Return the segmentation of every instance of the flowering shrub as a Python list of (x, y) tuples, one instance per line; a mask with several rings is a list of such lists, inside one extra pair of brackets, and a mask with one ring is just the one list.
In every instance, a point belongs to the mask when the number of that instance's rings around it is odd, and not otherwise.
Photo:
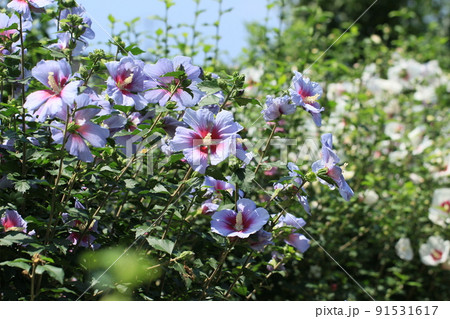
[[(448, 170), (431, 147), (443, 144), (444, 125), (435, 123), (436, 117), (445, 117), (445, 112), (429, 113), (429, 108), (439, 103), (435, 96), (448, 78), (436, 63), (399, 62), (387, 70), (387, 80), (377, 73), (377, 65), (368, 65), (357, 79), (343, 83), (326, 83), (321, 68), (313, 74), (298, 72), (295, 64), (285, 66), (279, 81), (264, 83), (270, 69), (259, 70), (249, 87), (242, 72), (197, 65), (191, 57), (178, 55), (169, 60), (167, 45), (163, 56), (148, 56), (132, 42), (128, 47), (120, 38), (111, 39), (117, 54), (96, 50), (88, 52), (88, 42), (95, 37), (88, 13), (71, 1), (12, 1), (0, 16), (2, 47), (0, 70), (1, 77), (0, 198), (1, 230), (0, 239), (0, 300), (183, 300), (241, 300), (267, 297), (267, 291), (278, 291), (274, 299), (302, 298), (297, 287), (289, 291), (299, 266), (308, 268), (300, 284), (306, 288), (310, 277), (312, 290), (327, 271), (322, 251), (325, 231), (336, 225), (331, 242), (338, 253), (373, 232), (387, 233), (396, 226), (402, 227), (378, 254), (400, 255), (400, 262), (414, 261), (414, 251), (418, 249), (422, 263), (428, 266), (445, 265), (448, 259), (449, 242), (427, 230), (427, 244), (408, 239), (419, 227), (410, 230), (398, 219), (388, 225), (383, 223), (384, 202), (389, 202), (406, 214), (426, 201), (415, 199), (406, 207), (393, 199), (429, 196), (414, 186), (424, 183), (423, 168), (434, 172), (428, 182), (434, 187), (439, 184), (432, 181), (448, 178)], [(444, 228), (448, 226), (449, 190), (441, 187), (429, 209), (431, 224)], [(50, 18), (56, 20), (56, 31), (48, 39), (32, 30), (31, 18), (44, 22)], [(411, 281), (385, 262), (379, 270), (393, 272), (406, 284)], [(414, 119), (416, 112), (435, 125), (431, 131)], [(351, 267), (359, 262), (356, 249), (349, 260), (339, 260)], [(355, 233), (342, 228), (351, 220), (360, 229)], [(324, 289), (316, 298), (337, 298)], [(369, 215), (370, 225), (361, 224), (361, 213)], [(398, 197), (391, 190), (397, 186), (406, 188)], [(272, 282), (281, 275), (287, 285), (279, 290), (280, 282)], [(341, 296), (354, 298), (347, 286)], [(369, 265), (374, 255), (366, 254), (362, 258)], [(325, 286), (338, 290), (336, 282), (326, 282)], [(410, 108), (402, 114), (403, 97)], [(387, 298), (399, 292), (389, 291)]]

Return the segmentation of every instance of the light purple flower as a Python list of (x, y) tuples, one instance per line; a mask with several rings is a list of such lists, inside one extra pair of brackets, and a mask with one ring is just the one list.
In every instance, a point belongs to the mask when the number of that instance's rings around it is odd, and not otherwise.
[(272, 257), (267, 266), (267, 270), (272, 271), (276, 270), (278, 271), (283, 271), (285, 270), (285, 266), (284, 263), (279, 263), (282, 262), (285, 256), (282, 254), (276, 251), (272, 251), (271, 253), (271, 257)]
[(321, 126), (321, 113), (325, 109), (316, 101), (323, 95), (323, 91), (319, 83), (311, 81), (309, 78), (305, 77), (299, 72), (294, 72), (294, 76), (292, 80), (292, 84), (290, 90), (289, 90), (292, 100), (296, 105), (301, 106), (312, 115), (315, 124), (319, 127)]
[[(131, 133), (138, 129), (138, 125), (145, 123), (145, 121), (153, 116), (155, 114), (152, 112), (146, 112), (145, 116), (139, 112), (134, 112), (129, 115), (125, 118), (125, 114), (121, 115), (113, 115), (108, 119), (103, 122), (109, 127), (111, 135), (112, 136), (116, 133), (122, 131), (127, 131)], [(121, 151), (125, 151), (127, 156), (130, 156), (138, 151), (142, 149), (143, 145), (139, 143), (143, 140), (140, 134), (128, 134), (124, 135), (122, 134), (114, 137), (114, 139), (118, 145), (122, 145), (126, 148)]]
[[(298, 166), (291, 162), (289, 162), (287, 166), (287, 167), (289, 171), (289, 176), (294, 177), (293, 181), (298, 185), (293, 185), (296, 189), (296, 190), (303, 184), (303, 180), (300, 176), (296, 171), (300, 171), (299, 170)], [(311, 214), (310, 208), (307, 197), (300, 192), (297, 192), (297, 196), (296, 194), (298, 200), (302, 205), (305, 211), (309, 214)], [(306, 192), (303, 187), (301, 190), (303, 193), (307, 193)]]
[[(20, 50), (20, 40), (13, 43), (11, 41), (11, 36), (20, 32), (16, 29), (11, 29), (7, 30), (0, 31), (0, 61), (4, 61), (4, 56), (6, 56), (16, 52)], [(18, 26), (20, 22), (18, 16), (14, 14), (10, 17), (6, 14), (0, 12), (0, 29), (7, 29), (14, 24)], [(30, 30), (33, 24), (29, 21), (22, 21), (22, 28), (24, 32), (24, 37), (26, 34), (25, 32)]]
[(203, 185), (202, 183), (202, 187), (206, 188), (206, 193), (207, 195), (214, 194), (221, 194), (221, 191), (226, 191), (230, 193), (231, 196), (235, 190), (235, 186), (232, 184), (222, 180), (218, 180), (212, 177), (206, 176)]
[(281, 217), (277, 223), (276, 227), (282, 227), (286, 226), (293, 227), (292, 232), (288, 236), (288, 237), (284, 239), (285, 243), (290, 245), (294, 247), (302, 253), (304, 253), (310, 246), (310, 240), (303, 235), (295, 232), (295, 230), (302, 228), (306, 225), (306, 223), (303, 218), (296, 218), (293, 214), (287, 213)]
[[(67, 141), (65, 145), (66, 150), (72, 155), (77, 157), (84, 162), (92, 162), (94, 158), (85, 141), (88, 141), (93, 147), (104, 147), (106, 144), (106, 138), (109, 137), (109, 130), (101, 127), (99, 125), (95, 124), (90, 121), (99, 111), (98, 109), (87, 108), (75, 112), (74, 119), (71, 119), (68, 126)], [(64, 131), (65, 125), (61, 123), (53, 123), (52, 132), (52, 137), (55, 143), (62, 144), (64, 137)], [(79, 108), (89, 105), (90, 101), (89, 96), (85, 94), (80, 94), (75, 100), (78, 109)]]
[(7, 7), (14, 10), (23, 16), (27, 20), (31, 19), (31, 11), (38, 12), (44, 12), (43, 7), (54, 3), (54, 1), (52, 0), (13, 0), (9, 3), (8, 3)]
[(71, 81), (71, 69), (69, 64), (65, 59), (57, 61), (40, 61), (32, 70), (33, 77), (50, 89), (48, 90), (42, 90), (31, 93), (27, 98), (24, 107), (33, 112), (33, 116), (38, 118), (41, 123), (48, 117), (52, 118), (56, 116), (62, 116), (66, 111), (65, 106), (72, 105), (78, 91), (78, 87), (82, 84), (82, 81)]
[[(50, 45), (49, 44), (48, 48), (53, 50), (62, 51), (69, 48), (70, 43), (71, 39), (71, 36), (69, 32), (65, 32), (63, 33), (59, 33), (57, 34), (58, 42)], [(87, 44), (82, 41), (78, 41), (76, 42), (76, 46), (72, 51), (72, 55), (75, 56), (80, 55), (86, 46), (86, 45)]]
[[(177, 103), (177, 110), (181, 110), (196, 105), (204, 94), (197, 88), (196, 84), (202, 81), (200, 78), (202, 74), (201, 68), (191, 64), (191, 58), (183, 56), (178, 56), (171, 60), (164, 58), (158, 60), (156, 64), (146, 65), (144, 69), (146, 74), (150, 77), (150, 80), (146, 81), (146, 89), (148, 89), (145, 96), (150, 103), (158, 103), (163, 107), (169, 100)], [(187, 87), (183, 87), (179, 79), (172, 76), (163, 76), (169, 73), (180, 70), (182, 68), (185, 72), (186, 76), (191, 82)]]
[(162, 119), (162, 127), (170, 137), (174, 137), (176, 130), (176, 128), (180, 126), (188, 128), (188, 126), (186, 123), (179, 121), (174, 118), (170, 116), (167, 116)]
[(1, 223), (4, 228), (5, 231), (20, 231), (26, 233), (27, 229), (27, 223), (20, 215), (17, 211), (9, 209), (7, 209), (4, 215), (1, 219)]
[(286, 115), (293, 114), (296, 110), (296, 105), (290, 103), (290, 98), (287, 96), (277, 97), (275, 98), (269, 95), (266, 98), (266, 102), (267, 108), (261, 111), (263, 115), (265, 121), (272, 121), (278, 118), (282, 115)]
[(101, 116), (111, 114), (112, 110), (112, 107), (110, 102), (105, 98), (104, 94), (100, 95), (97, 94), (92, 88), (88, 87), (83, 92), (84, 94), (88, 94), (92, 105), (98, 106), (101, 108), (97, 116)]
[[(67, 8), (61, 11), (60, 18), (60, 20), (64, 19), (68, 19), (67, 18), (69, 14), (76, 15), (77, 15), (83, 18), (83, 24), (85, 24), (81, 27), (83, 28), (82, 38), (93, 39), (95, 38), (95, 33), (91, 28), (92, 23), (91, 19), (87, 16), (85, 8), (83, 6), (79, 6), (77, 7)], [(86, 41), (83, 39), (83, 43), (84, 42)]]
[(310, 245), (310, 240), (305, 237), (304, 235), (297, 233), (291, 233), (285, 241), (288, 244), (292, 246), (302, 253), (306, 252), (309, 249)]
[(211, 199), (207, 199), (201, 206), (201, 213), (205, 215), (212, 215), (216, 212), (219, 207), (219, 205), (214, 203), (213, 202)]
[(265, 246), (269, 245), (274, 244), (272, 241), (272, 234), (262, 229), (260, 229), (260, 230), (251, 236), (249, 238), (249, 242), (250, 248), (256, 251), (261, 252), (264, 250)]
[(96, 237), (88, 232), (93, 232), (98, 233), (98, 222), (96, 219), (92, 225), (82, 238), (81, 237), (83, 232), (84, 224), (81, 220), (74, 220), (68, 221), (70, 216), (66, 213), (62, 213), (62, 219), (64, 223), (73, 229), (69, 231), (69, 235), (67, 238), (72, 244), (72, 245), (76, 246), (80, 240), (79, 247), (90, 248), (94, 250), (99, 248), (101, 244), (94, 244)]
[(227, 209), (216, 212), (212, 217), (211, 226), (212, 231), (223, 236), (232, 237), (246, 238), (260, 230), (265, 225), (269, 219), (269, 213), (263, 208), (256, 208), (256, 204), (252, 201), (248, 199), (240, 199), (237, 203), (237, 212)]
[(143, 71), (144, 63), (131, 57), (124, 57), (119, 61), (113, 61), (105, 64), (109, 72), (110, 76), (107, 81), (107, 89), (106, 93), (113, 99), (115, 103), (119, 105), (134, 106), (136, 110), (141, 110), (145, 108), (148, 103), (144, 96), (144, 82), (147, 78)]
[(239, 159), (245, 163), (245, 165), (250, 163), (254, 156), (252, 152), (248, 152), (248, 148), (245, 146), (244, 141), (239, 134), (236, 134), (235, 139), (234, 137), (235, 143), (235, 156)]
[(187, 108), (183, 119), (192, 129), (181, 127), (177, 127), (175, 136), (170, 144), (174, 152), (182, 151), (187, 161), (194, 170), (204, 174), (210, 161), (212, 165), (216, 165), (225, 160), (230, 154), (236, 154), (236, 133), (242, 129), (242, 126), (235, 122), (232, 113), (227, 111), (222, 111), (215, 116), (210, 111), (203, 109), (195, 111)]
[[(336, 182), (338, 186), (339, 191), (342, 197), (348, 202), (354, 194), (353, 190), (350, 187), (345, 180), (341, 168), (337, 165), (340, 161), (339, 157), (335, 153), (332, 148), (332, 135), (329, 133), (327, 133), (322, 135), (321, 139), (322, 143), (322, 159), (312, 164), (312, 171), (316, 173), (321, 169), (325, 168), (327, 170), (326, 174)], [(320, 182), (330, 187), (330, 189), (334, 189), (334, 185), (330, 184), (322, 179), (318, 178)]]
[[(0, 12), (0, 29), (6, 29), (10, 27), (14, 24), (17, 24), (18, 27), (20, 23), (18, 15), (13, 14), (10, 18), (7, 14)], [(12, 35), (20, 32), (16, 29), (11, 29), (9, 30), (5, 30), (0, 32), (0, 39), (4, 41), (10, 40)], [(25, 31), (29, 31), (32, 27), (32, 23), (29, 21), (23, 21), (22, 27), (24, 32)]]

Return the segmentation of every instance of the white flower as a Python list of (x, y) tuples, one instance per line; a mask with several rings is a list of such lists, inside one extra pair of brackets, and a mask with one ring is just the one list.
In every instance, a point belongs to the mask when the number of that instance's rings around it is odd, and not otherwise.
[(404, 88), (412, 89), (421, 77), (421, 74), (423, 70), (423, 66), (415, 60), (411, 59), (407, 60), (401, 58), (395, 65), (388, 69), (388, 79), (398, 84)]
[(413, 255), (414, 255), (409, 238), (400, 238), (397, 243), (396, 242), (395, 249), (397, 254), (401, 259), (409, 261), (413, 259)]
[(367, 81), (366, 85), (368, 90), (372, 92), (379, 100), (384, 100), (380, 97), (382, 97), (386, 94), (388, 94), (395, 95), (400, 93), (402, 89), (402, 87), (399, 83), (395, 81), (378, 78), (371, 78)]
[(389, 136), (392, 140), (399, 140), (403, 135), (405, 131), (405, 127), (402, 123), (396, 122), (389, 122), (385, 127), (385, 134)]
[(427, 136), (424, 135), (426, 131), (426, 127), (424, 125), (420, 125), (413, 130), (409, 133), (408, 134), (408, 138), (410, 139), (413, 150), (412, 154), (417, 155), (421, 153), (427, 148), (433, 145), (433, 141)]
[(368, 205), (371, 205), (376, 203), (379, 199), (379, 197), (377, 193), (373, 190), (366, 190), (363, 194), (363, 202)]
[(424, 178), (419, 175), (415, 173), (411, 173), (409, 176), (409, 177), (414, 184), (420, 184), (424, 182)]
[(436, 189), (433, 194), (433, 198), (431, 206), (429, 209), (429, 213), (428, 218), (434, 223), (440, 226), (445, 228), (450, 222), (450, 188), (442, 188), (440, 189)]
[(446, 262), (449, 254), (450, 246), (450, 241), (442, 239), (441, 237), (437, 236), (431, 236), (426, 243), (421, 245), (419, 251), (421, 258), (422, 262), (426, 265), (433, 266)]

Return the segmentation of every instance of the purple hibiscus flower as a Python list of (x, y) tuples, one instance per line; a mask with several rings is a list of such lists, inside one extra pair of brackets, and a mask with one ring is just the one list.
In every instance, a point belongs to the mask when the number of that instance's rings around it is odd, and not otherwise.
[[(312, 166), (312, 171), (316, 173), (321, 169), (325, 169), (327, 170), (326, 174), (335, 181), (338, 187), (340, 193), (343, 198), (348, 202), (354, 194), (354, 192), (346, 182), (342, 173), (342, 169), (337, 165), (340, 161), (339, 157), (337, 155), (332, 148), (332, 134), (328, 133), (322, 135), (321, 139), (322, 145), (322, 159), (313, 163)], [(319, 178), (320, 182), (330, 187), (330, 189), (334, 189), (334, 185), (330, 184), (324, 180)]]
[(162, 119), (162, 127), (165, 131), (170, 137), (174, 137), (175, 136), (176, 128), (180, 126), (188, 128), (187, 127), (189, 126), (183, 122), (177, 120), (170, 116), (167, 116)]
[[(104, 147), (106, 144), (106, 138), (109, 137), (109, 130), (101, 127), (99, 125), (95, 124), (89, 120), (99, 113), (99, 109), (88, 108), (76, 111), (73, 119), (71, 119), (68, 125), (67, 140), (65, 147), (70, 154), (77, 157), (84, 162), (92, 162), (94, 158), (85, 141), (88, 141), (93, 147)], [(65, 124), (59, 123), (54, 123), (51, 129), (52, 133), (52, 137), (56, 144), (63, 144)], [(85, 94), (80, 94), (75, 100), (78, 109), (90, 104), (89, 96)]]
[[(99, 248), (101, 244), (94, 244), (96, 237), (89, 233), (88, 232), (93, 232), (98, 233), (98, 222), (96, 219), (94, 222), (89, 228), (89, 229), (81, 239), (83, 231), (84, 226), (85, 227), (84, 223), (79, 220), (74, 220), (68, 221), (69, 217), (68, 213), (63, 213), (62, 218), (64, 223), (73, 229), (69, 231), (69, 235), (67, 238), (75, 247), (80, 241), (79, 246), (86, 248), (90, 248), (94, 250)], [(83, 208), (84, 210), (84, 205)]]
[(260, 230), (251, 236), (250, 235), (249, 242), (250, 248), (256, 251), (262, 252), (264, 250), (265, 246), (269, 245), (274, 244), (272, 241), (272, 234), (262, 229), (260, 229)]
[(5, 231), (20, 231), (26, 233), (27, 229), (27, 223), (20, 215), (17, 211), (9, 209), (7, 209), (4, 215), (1, 219), (1, 223), (4, 228)]
[(204, 174), (208, 165), (209, 160), (212, 165), (217, 165), (229, 156), (230, 153), (236, 154), (236, 133), (242, 129), (242, 126), (235, 122), (232, 113), (227, 111), (222, 111), (218, 113), (216, 117), (209, 111), (205, 109), (195, 110), (187, 109), (182, 120), (192, 128), (177, 127), (175, 136), (170, 144), (174, 152), (183, 151), (187, 161), (194, 170)]
[(98, 112), (97, 116), (101, 116), (111, 114), (112, 110), (111, 103), (105, 98), (104, 94), (100, 95), (97, 94), (93, 89), (88, 87), (83, 92), (84, 94), (88, 94), (91, 101), (91, 104), (97, 106), (101, 108), (99, 114)]
[(48, 117), (52, 118), (56, 116), (63, 117), (66, 110), (63, 106), (72, 105), (78, 91), (78, 87), (82, 84), (82, 81), (71, 81), (71, 69), (69, 64), (65, 59), (57, 61), (40, 61), (32, 70), (33, 77), (50, 89), (48, 90), (42, 90), (31, 93), (27, 98), (24, 107), (33, 112), (33, 116), (38, 118), (41, 123)]
[(115, 103), (119, 105), (134, 106), (136, 110), (141, 110), (145, 108), (148, 103), (144, 96), (144, 82), (147, 78), (143, 71), (144, 63), (131, 57), (123, 57), (119, 62), (117, 61), (109, 62), (105, 64), (109, 72), (110, 76), (107, 81), (107, 89), (106, 93), (113, 99)]
[[(298, 185), (293, 185), (293, 187), (297, 190), (302, 184), (303, 186), (303, 180), (300, 176), (296, 171), (300, 171), (299, 170), (298, 166), (291, 162), (289, 162), (287, 166), (287, 167), (289, 171), (289, 177), (294, 177), (293, 182)], [(307, 197), (300, 192), (297, 192), (297, 196), (296, 194), (298, 200), (302, 205), (305, 211), (309, 214), (311, 214), (310, 208)], [(307, 193), (306, 192), (302, 187), (301, 190), (303, 193)]]
[[(68, 49), (70, 44), (71, 38), (71, 36), (69, 32), (63, 32), (65, 33), (61, 33), (57, 34), (58, 42), (50, 45), (47, 47), (50, 49), (58, 51), (62, 51)], [(76, 46), (72, 51), (72, 55), (75, 56), (79, 55), (83, 51), (86, 46), (85, 42), (80, 41), (76, 41)]]
[(27, 20), (31, 19), (31, 11), (38, 12), (40, 13), (45, 12), (43, 8), (43, 7), (54, 3), (54, 1), (52, 0), (13, 0), (9, 3), (8, 3), (7, 7), (14, 10), (23, 16)]
[(295, 230), (302, 228), (306, 225), (306, 223), (303, 218), (297, 218), (293, 215), (287, 212), (286, 215), (282, 216), (277, 223), (276, 227), (281, 227), (286, 226), (293, 227), (292, 232), (288, 236), (288, 237), (284, 239), (285, 243), (290, 245), (294, 247), (302, 253), (304, 253), (310, 246), (310, 240), (303, 235), (295, 232)]
[[(145, 123), (145, 121), (153, 117), (155, 112), (148, 112), (144, 115), (138, 112), (133, 112), (127, 116), (125, 114), (121, 115), (113, 115), (108, 119), (104, 121), (110, 130), (111, 136), (118, 132), (123, 130), (131, 133), (138, 129), (138, 125)], [(140, 144), (143, 139), (139, 134), (128, 134), (126, 135), (114, 136), (114, 140), (115, 140), (117, 144), (126, 147), (121, 151), (125, 151), (126, 155), (130, 156), (141, 150), (144, 145)]]
[[(0, 61), (4, 61), (4, 56), (6, 56), (16, 52), (20, 50), (20, 41), (15, 42), (11, 43), (11, 36), (20, 32), (16, 29), (10, 29), (6, 30), (0, 31)], [(14, 14), (10, 17), (4, 13), (0, 13), (0, 30), (4, 29), (8, 29), (11, 25), (15, 24), (19, 25), (19, 17)], [(32, 25), (31, 21), (23, 21), (22, 26), (23, 31), (25, 32), (31, 29)]]
[(214, 203), (213, 202), (211, 199), (209, 199), (202, 203), (201, 208), (201, 213), (205, 215), (212, 215), (216, 212), (219, 207), (219, 205)]
[(263, 115), (265, 121), (272, 121), (278, 118), (283, 114), (287, 115), (292, 114), (296, 111), (296, 105), (290, 103), (290, 98), (287, 96), (278, 97), (274, 98), (269, 95), (266, 98), (266, 102), (267, 108), (261, 111)]
[(323, 91), (319, 83), (311, 81), (309, 78), (305, 77), (299, 72), (295, 72), (292, 81), (291, 87), (289, 91), (293, 102), (297, 105), (302, 107), (311, 114), (316, 125), (319, 127), (321, 126), (321, 112), (325, 110), (317, 101), (323, 93)]
[(221, 191), (226, 191), (230, 193), (230, 195), (232, 195), (235, 189), (234, 185), (228, 182), (222, 180), (218, 180), (212, 177), (206, 176), (204, 182), (202, 186), (206, 188), (206, 195), (215, 194), (221, 194)]
[(237, 203), (237, 212), (227, 209), (216, 212), (212, 217), (211, 226), (212, 231), (223, 236), (232, 237), (246, 238), (260, 230), (267, 222), (270, 216), (264, 208), (256, 208), (256, 204), (252, 201), (248, 199), (240, 199)]
[[(183, 56), (178, 56), (171, 60), (164, 58), (158, 60), (156, 64), (146, 65), (144, 69), (146, 74), (150, 77), (150, 80), (146, 81), (146, 89), (148, 89), (145, 96), (150, 103), (158, 103), (163, 107), (169, 100), (177, 103), (177, 110), (181, 110), (196, 105), (204, 94), (197, 88), (196, 84), (202, 81), (200, 78), (202, 74), (201, 68), (191, 64), (191, 58)], [(183, 87), (179, 79), (172, 76), (163, 76), (169, 73), (180, 70), (182, 68), (185, 72), (186, 76), (191, 82), (187, 87)]]
[[(8, 29), (11, 25), (15, 24), (19, 25), (20, 21), (19, 22), (19, 17), (14, 14), (10, 17), (6, 14), (4, 13), (0, 13), (0, 29)], [(20, 32), (16, 29), (11, 29), (7, 30), (4, 30), (0, 32), (0, 39), (4, 41), (10, 40), (12, 35), (17, 33)], [(24, 32), (25, 31), (29, 31), (32, 27), (32, 23), (29, 21), (23, 21), (22, 27)]]

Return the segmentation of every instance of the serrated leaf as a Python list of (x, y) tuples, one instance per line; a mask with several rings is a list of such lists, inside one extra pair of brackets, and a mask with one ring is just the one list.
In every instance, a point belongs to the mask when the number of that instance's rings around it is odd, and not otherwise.
[(31, 261), (20, 258), (12, 261), (7, 261), (0, 263), (0, 266), (5, 266), (20, 268), (29, 271), (31, 267), (31, 265), (26, 262), (31, 262)]
[(36, 273), (38, 274), (42, 274), (45, 272), (46, 272), (50, 275), (49, 276), (56, 280), (60, 283), (63, 284), (64, 278), (64, 272), (62, 268), (54, 267), (56, 266), (46, 265), (38, 265), (36, 268)]
[(131, 179), (127, 179), (126, 178), (125, 183), (126, 188), (131, 189), (135, 187), (138, 183), (137, 181)]
[(169, 72), (161, 76), (162, 77), (173, 77), (177, 78), (185, 74), (185, 72), (183, 71), (172, 71), (174, 72)]
[(0, 246), (10, 246), (13, 244), (28, 244), (33, 242), (32, 238), (26, 234), (21, 232), (17, 232), (15, 233), (6, 235), (6, 236), (0, 239)]
[(171, 241), (166, 239), (161, 239), (154, 237), (147, 237), (147, 240), (150, 245), (151, 246), (156, 249), (167, 253), (170, 254), (172, 253), (174, 246), (174, 242)]
[(217, 82), (217, 80), (211, 80), (209, 81), (204, 81), (200, 83), (197, 84), (197, 87), (202, 91), (208, 94), (213, 94), (218, 92), (222, 90), (221, 89)]
[(214, 105), (219, 103), (220, 102), (220, 98), (218, 96), (214, 95), (208, 95), (202, 99), (198, 104), (201, 108), (201, 106), (210, 105)]
[(24, 180), (20, 180), (22, 181), (16, 181), (14, 186), (16, 190), (22, 193), (26, 193), (25, 192), (30, 189), (30, 186), (28, 182)]

